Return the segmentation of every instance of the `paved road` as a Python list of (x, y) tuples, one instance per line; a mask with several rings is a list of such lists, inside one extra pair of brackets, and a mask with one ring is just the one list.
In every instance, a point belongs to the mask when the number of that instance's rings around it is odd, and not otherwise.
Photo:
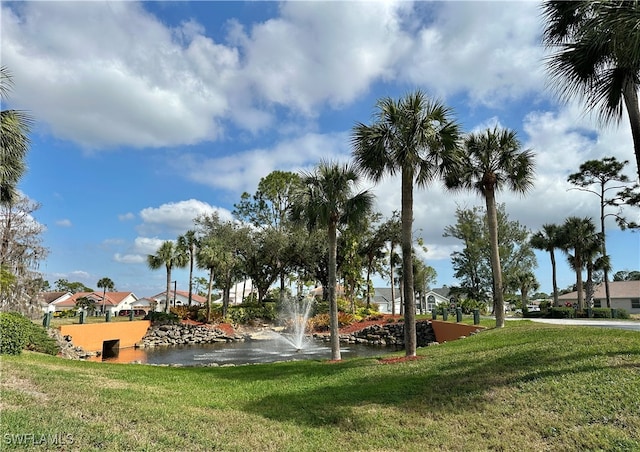
[(530, 320), (536, 322), (554, 324), (601, 327), (631, 330), (640, 332), (640, 321), (609, 320), (603, 319), (557, 319), (535, 318), (530, 318), (526, 320)]

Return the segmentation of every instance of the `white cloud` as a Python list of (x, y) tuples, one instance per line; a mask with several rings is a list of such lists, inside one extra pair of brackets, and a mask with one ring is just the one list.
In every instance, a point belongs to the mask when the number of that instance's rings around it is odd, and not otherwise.
[(288, 2), (281, 5), (280, 16), (256, 25), (247, 33), (238, 24), (232, 35), (236, 43), (242, 48), (247, 60), (242, 74), (255, 87), (255, 91), (269, 101), (288, 106), (311, 116), (316, 105), (327, 102), (333, 105), (341, 105), (352, 101), (367, 90), (373, 81), (391, 75), (391, 65), (408, 46), (408, 38), (401, 29), (400, 11), (410, 8), (410, 4), (402, 2)]
[(139, 214), (144, 223), (136, 228), (141, 235), (147, 235), (165, 233), (176, 235), (183, 234), (188, 230), (194, 228), (194, 219), (202, 215), (212, 214), (217, 212), (222, 219), (230, 219), (231, 215), (229, 211), (225, 209), (214, 207), (205, 202), (194, 199), (189, 200), (164, 204), (157, 208), (149, 207), (142, 210)]
[(135, 216), (133, 213), (129, 212), (125, 214), (120, 214), (118, 215), (118, 219), (121, 221), (127, 221), (131, 220), (135, 218)]
[(57, 221), (56, 220), (56, 225), (62, 227), (71, 227), (72, 225), (72, 224), (71, 220), (67, 219), (62, 219)]
[(239, 192), (246, 191), (250, 193), (254, 192), (260, 179), (276, 169), (286, 171), (295, 171), (315, 165), (321, 158), (342, 160), (349, 157), (348, 138), (347, 133), (325, 134), (311, 133), (298, 137), (281, 141), (272, 148), (266, 149), (255, 149), (242, 152), (238, 152), (231, 156), (210, 159), (194, 156), (185, 156), (179, 164), (187, 170), (189, 179), (216, 188)]
[(137, 264), (145, 262), (145, 256), (133, 254), (125, 254), (123, 255), (119, 253), (114, 253), (114, 261), (119, 263), (130, 264)]
[(535, 2), (439, 2), (435, 4), (420, 2), (416, 8), (424, 13), (415, 17), (432, 19), (431, 23), (421, 23), (411, 49), (404, 54), (397, 67), (399, 77), (411, 82), (428, 86), (439, 96), (447, 97), (457, 93), (466, 93), (472, 102), (499, 107), (504, 100), (517, 99), (530, 92), (543, 90), (544, 84), (544, 73), (542, 63), (543, 49), (540, 43), (539, 5)]
[[(170, 30), (143, 9), (141, 4), (131, 2), (37, 3), (26, 2), (11, 8), (2, 6), (3, 64), (10, 66), (17, 81), (13, 99), (36, 114), (39, 120), (49, 124), (54, 134), (89, 148), (109, 147), (124, 144), (140, 147), (150, 147), (189, 144), (216, 137), (221, 131), (217, 121), (228, 109), (227, 91), (238, 62), (237, 51), (217, 44), (207, 37), (195, 33), (198, 28), (186, 23), (183, 30)], [(182, 35), (182, 42), (178, 42), (175, 35)]]

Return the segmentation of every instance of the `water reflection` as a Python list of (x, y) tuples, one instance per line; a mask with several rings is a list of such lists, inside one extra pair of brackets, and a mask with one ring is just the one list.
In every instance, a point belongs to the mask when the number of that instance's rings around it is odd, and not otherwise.
[[(331, 359), (330, 347), (325, 343), (314, 341), (308, 344), (304, 349), (297, 351), (291, 346), (281, 341), (273, 340), (254, 341), (180, 346), (139, 349), (134, 348), (120, 349), (118, 357), (103, 359), (99, 357), (90, 360), (118, 363), (175, 364), (189, 366), (216, 364), (220, 365), (231, 364), (237, 365), (241, 364), (266, 363), (295, 360), (318, 359)], [(397, 350), (393, 347), (370, 346), (358, 344), (350, 344), (341, 346), (342, 358), (381, 356)]]

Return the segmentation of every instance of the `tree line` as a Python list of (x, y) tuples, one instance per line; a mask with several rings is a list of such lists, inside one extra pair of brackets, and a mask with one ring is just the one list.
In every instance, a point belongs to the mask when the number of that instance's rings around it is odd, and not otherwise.
[[(492, 295), (497, 327), (504, 326), (504, 293), (510, 277), (503, 280), (497, 196), (503, 189), (525, 194), (534, 184), (534, 152), (523, 148), (514, 131), (497, 127), (470, 134), (463, 133), (450, 108), (417, 90), (399, 99), (383, 98), (378, 100), (372, 124), (357, 123), (352, 130), (353, 161), (349, 163), (322, 162), (311, 172), (298, 174), (300, 184), (285, 198), (274, 198), (265, 190), (256, 197), (248, 196), (236, 207), (238, 222), (223, 221), (214, 215), (197, 219), (195, 228), (176, 242), (168, 241), (147, 261), (151, 268), (166, 267), (169, 294), (172, 267), (197, 264), (210, 271), (209, 292), (214, 280), (222, 287), (228, 304), (228, 287), (238, 272), (255, 280), (260, 299), (273, 282), (290, 274), (325, 282), (331, 310), (332, 356), (338, 359), (336, 309), (336, 278), (339, 266), (338, 241), (348, 237), (347, 228), (359, 231), (365, 218), (370, 218), (373, 200), (370, 192), (357, 190), (358, 183), (365, 177), (377, 182), (387, 175), (400, 175), (401, 199), (399, 237), (400, 255), (407, 356), (415, 356), (415, 292), (418, 270), (414, 268), (413, 205), (414, 187), (420, 188), (435, 180), (442, 180), (451, 190), (469, 190), (477, 192), (485, 202)], [(638, 2), (546, 1), (541, 8), (545, 25), (542, 41), (552, 52), (546, 63), (561, 99), (583, 98), (588, 109), (598, 112), (603, 122), (620, 119), (625, 108), (629, 116), (638, 172), (640, 176), (640, 113), (637, 94), (640, 83), (640, 33), (636, 33), (640, 11)], [(28, 300), (36, 277), (34, 270), (47, 251), (38, 241), (40, 233), (36, 230), (19, 237), (13, 210), (20, 201), (15, 188), (24, 171), (24, 158), (28, 148), (29, 116), (17, 110), (2, 110), (2, 177), (0, 181), (3, 226), (0, 259), (0, 303)], [(599, 266), (608, 272), (604, 225), (596, 232), (587, 219), (569, 218), (561, 229), (572, 230), (573, 243), (563, 245), (576, 272), (578, 293), (582, 293), (582, 269), (592, 272)], [(298, 225), (297, 233), (304, 237), (298, 246), (326, 250), (327, 266), (305, 264), (292, 258), (303, 254), (297, 249), (289, 249), (287, 254), (275, 252), (297, 242), (289, 237), (284, 241), (279, 229), (289, 222)], [(342, 247), (342, 280), (357, 278), (357, 272), (349, 271), (354, 245)], [(627, 198), (615, 201), (638, 205), (639, 195), (628, 186)], [(4, 98), (12, 80), (3, 66), (1, 90)], [(260, 215), (281, 215), (274, 223), (267, 223)], [(36, 206), (30, 205), (18, 209), (21, 214), (35, 210)], [(373, 265), (376, 250), (372, 249), (366, 259)], [(28, 215), (22, 215), (23, 225), (28, 224)], [(313, 234), (320, 235), (322, 240), (311, 240)], [(602, 263), (595, 263), (598, 252)], [(193, 279), (190, 274), (190, 294)]]

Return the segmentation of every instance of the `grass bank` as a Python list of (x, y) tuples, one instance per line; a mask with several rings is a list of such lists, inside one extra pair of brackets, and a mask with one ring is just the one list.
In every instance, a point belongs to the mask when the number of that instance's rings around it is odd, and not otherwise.
[(308, 361), (235, 367), (183, 368), (79, 362), (30, 353), (1, 357), (2, 450), (21, 448), (18, 439), (25, 436), (29, 448), (53, 449), (57, 440), (66, 450), (237, 451), (447, 450), (454, 451), (485, 450), (616, 450), (640, 451), (640, 338), (637, 332), (620, 330), (535, 324), (523, 321), (501, 330), (490, 330), (463, 340), (419, 349), (420, 360), (394, 364), (382, 364), (376, 359), (353, 359), (338, 363)]

